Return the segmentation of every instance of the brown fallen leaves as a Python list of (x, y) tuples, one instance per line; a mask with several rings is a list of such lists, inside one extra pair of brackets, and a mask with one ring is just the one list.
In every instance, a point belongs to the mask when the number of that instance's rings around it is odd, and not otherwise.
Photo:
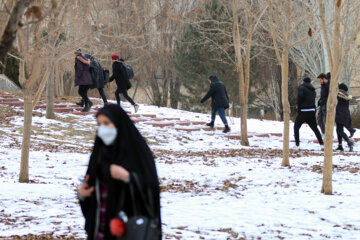
[(1, 237), (0, 235), (0, 240), (52, 240), (56, 239), (67, 240), (86, 240), (83, 238), (81, 238), (73, 236), (68, 236), (62, 235), (54, 236), (54, 233), (50, 233), (48, 234), (35, 235), (31, 234), (25, 235), (23, 236), (15, 235), (8, 237)]

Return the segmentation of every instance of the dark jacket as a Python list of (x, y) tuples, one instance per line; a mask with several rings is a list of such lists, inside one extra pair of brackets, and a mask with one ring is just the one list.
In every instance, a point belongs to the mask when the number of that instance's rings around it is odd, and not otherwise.
[(318, 106), (323, 106), (327, 104), (328, 95), (329, 95), (330, 80), (327, 81), (329, 82), (325, 84), (321, 84), (320, 100), (319, 98), (318, 102)]
[(306, 82), (302, 84), (301, 84), (298, 89), (298, 111), (300, 111), (302, 109), (307, 109), (316, 108), (315, 103), (316, 93), (315, 89), (311, 83)]
[(350, 128), (351, 126), (351, 117), (349, 107), (349, 101), (350, 101), (352, 97), (349, 95), (348, 95), (346, 91), (340, 89), (338, 93), (337, 99), (338, 101), (336, 108), (336, 112), (335, 121), (336, 123), (341, 124), (345, 126)]
[(117, 86), (120, 90), (126, 90), (130, 88), (131, 86), (131, 84), (126, 72), (125, 68), (121, 62), (117, 61), (115, 61), (112, 66), (113, 71), (113, 75), (111, 76), (109, 80), (110, 82), (114, 80), (115, 79)]
[(90, 64), (90, 71), (93, 83), (91, 86), (92, 89), (97, 88), (104, 88), (105, 83), (104, 80), (104, 74), (103, 69), (100, 64), (96, 59), (93, 59)]
[[(90, 66), (81, 62), (81, 61), (76, 58), (75, 59), (75, 67), (74, 65), (75, 71), (75, 86), (82, 85), (90, 85), (92, 84), (92, 80), (91, 75), (89, 70)], [(87, 60), (86, 58), (80, 55), (83, 58)]]
[[(124, 211), (130, 218), (133, 214), (133, 204), (129, 192), (128, 183), (112, 179), (110, 172), (110, 165), (115, 164), (123, 167), (130, 172), (130, 182), (133, 182), (133, 173), (136, 173), (142, 185), (145, 195), (153, 200), (147, 203), (153, 211), (153, 213), (158, 221), (158, 229), (161, 234), (160, 199), (160, 190), (158, 178), (153, 155), (145, 141), (128, 116), (118, 105), (110, 104), (99, 110), (97, 115), (102, 114), (106, 115), (115, 125), (119, 133), (114, 143), (109, 146), (105, 146), (101, 139), (96, 136), (94, 147), (90, 159), (88, 169), (86, 173), (89, 177), (88, 185), (96, 187), (91, 196), (80, 202), (82, 212), (85, 218), (85, 229), (88, 235), (88, 240), (95, 240), (98, 232), (99, 215), (100, 206), (98, 200), (100, 196), (100, 182), (105, 183), (107, 187), (105, 230), (105, 240), (117, 240), (111, 235), (109, 225), (111, 219), (115, 217), (120, 210)], [(140, 201), (140, 197), (136, 196), (136, 203), (139, 208), (139, 214), (148, 215), (145, 209), (145, 203)], [(124, 195), (124, 206), (119, 210), (119, 199)]]
[(229, 99), (224, 83), (220, 81), (220, 80), (216, 78), (217, 79), (212, 80), (211, 85), (210, 83), (210, 88), (207, 94), (201, 99), (201, 103), (205, 102), (207, 99), (211, 97), (212, 99), (212, 104), (211, 102), (212, 109), (224, 108), (225, 109), (229, 108)]

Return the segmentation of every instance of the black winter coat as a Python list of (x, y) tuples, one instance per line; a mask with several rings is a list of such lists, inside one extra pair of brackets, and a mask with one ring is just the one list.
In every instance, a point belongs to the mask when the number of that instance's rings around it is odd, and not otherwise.
[(223, 108), (225, 109), (229, 108), (229, 99), (224, 83), (218, 80), (214, 80), (210, 85), (210, 88), (206, 95), (201, 99), (201, 103), (205, 102), (207, 99), (211, 97), (212, 99), (211, 105), (214, 110), (219, 108)]
[(349, 101), (351, 100), (351, 96), (348, 95), (346, 91), (341, 90), (340, 89), (337, 98), (338, 102), (336, 108), (336, 112), (335, 121), (337, 124), (341, 124), (347, 127), (351, 128), (351, 117), (349, 107)]
[(117, 86), (120, 90), (126, 90), (130, 88), (131, 86), (131, 84), (126, 72), (126, 70), (122, 63), (118, 61), (115, 61), (112, 66), (113, 70), (113, 75), (111, 76), (109, 80), (110, 82), (114, 80), (115, 79)]
[(90, 64), (90, 72), (92, 79), (93, 83), (91, 86), (92, 89), (97, 88), (104, 88), (105, 83), (104, 80), (104, 74), (103, 69), (100, 64), (96, 59), (93, 59)]
[(302, 109), (307, 109), (316, 108), (315, 103), (316, 93), (315, 89), (311, 83), (304, 82), (306, 83), (301, 84), (298, 89), (298, 111), (300, 111)]
[[(82, 85), (91, 85), (92, 83), (92, 81), (89, 69), (89, 65), (85, 64), (76, 58), (75, 59), (75, 67), (74, 65), (75, 71), (75, 86)], [(81, 57), (87, 60), (88, 59), (82, 56)]]
[[(88, 169), (86, 173), (89, 177), (88, 185), (96, 187), (91, 196), (80, 202), (82, 212), (85, 218), (85, 229), (88, 235), (88, 240), (95, 240), (97, 235), (100, 218), (99, 214), (100, 208), (99, 202), (100, 194), (100, 182), (106, 183), (107, 187), (105, 231), (104, 240), (116, 240), (116, 237), (112, 236), (110, 232), (109, 224), (112, 218), (116, 216), (119, 210), (123, 210), (130, 218), (133, 214), (133, 204), (137, 204), (138, 208), (139, 214), (147, 215), (143, 204), (138, 196), (135, 197), (136, 203), (132, 202), (127, 183), (113, 179), (110, 173), (110, 165), (115, 164), (123, 167), (130, 172), (130, 182), (134, 181), (132, 173), (136, 173), (140, 181), (146, 196), (151, 196), (152, 200), (152, 205), (149, 203), (155, 217), (158, 221), (158, 229), (161, 234), (160, 197), (160, 189), (154, 159), (150, 150), (144, 139), (138, 131), (126, 113), (118, 105), (110, 104), (99, 110), (98, 114), (104, 114), (115, 124), (119, 133), (114, 143), (106, 147), (100, 138), (96, 136), (94, 147), (90, 159)], [(125, 201), (123, 208), (119, 209), (119, 200), (123, 193)]]
[(330, 80), (329, 79), (327, 84), (321, 84), (320, 100), (319, 98), (318, 102), (318, 106), (322, 106), (327, 104), (328, 95), (329, 95)]

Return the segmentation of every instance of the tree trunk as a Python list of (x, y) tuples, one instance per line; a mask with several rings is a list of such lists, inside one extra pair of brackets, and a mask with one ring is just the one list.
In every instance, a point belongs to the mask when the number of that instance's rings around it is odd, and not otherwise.
[(49, 76), (47, 82), (47, 88), (46, 95), (47, 93), (46, 100), (46, 118), (49, 119), (53, 119), (55, 118), (54, 109), (54, 70), (55, 70), (54, 66), (54, 62), (52, 60), (51, 64), (50, 68), (51, 68)]
[(30, 0), (18, 0), (11, 12), (6, 26), (0, 41), (0, 59), (4, 59), (3, 58), (7, 53), (11, 47), (16, 37), (18, 26), (18, 24), (26, 8), (32, 1)]
[(284, 121), (283, 138), (283, 155), (282, 166), (290, 166), (289, 157), (290, 154), (289, 149), (289, 129), (290, 113), (290, 109), (288, 97), (288, 71), (289, 65), (288, 60), (289, 54), (289, 50), (287, 46), (285, 46), (282, 56), (282, 94), (283, 116)]
[(171, 108), (177, 109), (178, 107), (178, 103), (180, 94), (180, 90), (181, 84), (180, 80), (177, 76), (171, 75), (173, 76), (171, 80), (170, 78), (170, 104)]
[(163, 84), (163, 91), (162, 102), (162, 106), (167, 107), (168, 97), (168, 92), (169, 78), (171, 78), (171, 75), (169, 71), (167, 71), (164, 67), (163, 72), (163, 77), (162, 75)]
[(31, 138), (32, 115), (32, 93), (31, 89), (25, 89), (23, 90), (24, 100), (24, 115), (23, 136), (22, 142), (21, 161), (19, 178), (19, 182), (24, 183), (28, 183), (29, 181), (29, 154)]

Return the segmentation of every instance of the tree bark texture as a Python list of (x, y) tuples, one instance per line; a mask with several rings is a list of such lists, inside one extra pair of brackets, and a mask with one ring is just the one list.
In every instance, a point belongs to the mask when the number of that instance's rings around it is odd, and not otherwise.
[(282, 94), (283, 116), (284, 121), (283, 138), (283, 155), (282, 166), (290, 166), (289, 157), (290, 153), (289, 148), (289, 131), (290, 111), (290, 107), (288, 97), (288, 82), (289, 54), (289, 50), (286, 46), (282, 54)]
[(54, 76), (55, 76), (54, 72), (55, 68), (54, 66), (54, 62), (52, 60), (50, 68), (50, 73), (47, 82), (46, 101), (46, 118), (49, 119), (53, 119), (55, 118), (54, 109)]
[(21, 161), (19, 178), (19, 182), (24, 183), (28, 183), (29, 181), (29, 153), (31, 141), (31, 136), (32, 114), (32, 94), (31, 89), (25, 89), (23, 90), (24, 102), (24, 116), (23, 135), (22, 144), (21, 157)]
[(0, 41), (0, 59), (3, 59), (11, 47), (13, 43), (16, 38), (18, 26), (20, 20), (23, 15), (25, 10), (27, 7), (32, 1), (30, 0), (20, 0), (16, 2), (16, 3), (10, 14), (8, 21), (3, 34)]

